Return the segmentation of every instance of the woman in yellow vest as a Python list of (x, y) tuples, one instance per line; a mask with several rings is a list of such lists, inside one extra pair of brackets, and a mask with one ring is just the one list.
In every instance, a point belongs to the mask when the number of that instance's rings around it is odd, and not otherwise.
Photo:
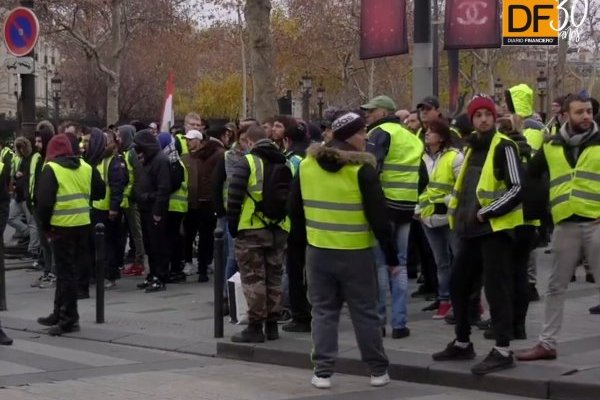
[(323, 389), (331, 388), (331, 378), (338, 348), (337, 335), (339, 317), (344, 301), (348, 305), (362, 358), (369, 366), (372, 386), (383, 386), (389, 382), (388, 361), (383, 347), (378, 310), (378, 275), (374, 255), (375, 238), (380, 243), (390, 275), (396, 277), (401, 273), (396, 245), (387, 216), (384, 195), (375, 167), (376, 162), (373, 156), (365, 152), (366, 142), (365, 121), (356, 113), (346, 113), (333, 122), (333, 140), (324, 146), (314, 145), (309, 148), (307, 157), (300, 165), (299, 174), (292, 184), (290, 199), (290, 217), (293, 225), (292, 233), (299, 236), (295, 239), (307, 242), (306, 265), (309, 297), (312, 307), (312, 327), (314, 375), (311, 381), (313, 386)]
[(38, 323), (45, 326), (50, 326), (49, 335), (58, 335), (79, 330), (79, 317), (77, 308), (78, 278), (80, 271), (90, 269), (89, 249), (90, 213), (89, 202), (103, 198), (106, 190), (100, 174), (84, 161), (74, 154), (72, 145), (66, 135), (60, 134), (53, 137), (49, 143), (45, 164), (40, 177), (36, 194), (36, 209), (43, 229), (51, 240), (56, 264), (57, 286), (54, 303), (54, 310), (49, 316), (38, 318)]
[(524, 223), (521, 202), (523, 188), (521, 182), (522, 168), (516, 145), (506, 136), (496, 131), (496, 104), (486, 95), (476, 95), (468, 106), (468, 113), (476, 133), (470, 137), (469, 145), (461, 171), (458, 177), (448, 206), (450, 227), (458, 237), (458, 248), (453, 267), (451, 282), (451, 300), (457, 324), (455, 328), (456, 338), (443, 351), (433, 354), (433, 360), (440, 361), (474, 359), (475, 353), (470, 339), (469, 306), (473, 285), (483, 277), (486, 296), (489, 303), (496, 344), (486, 358), (471, 369), (472, 373), (481, 375), (509, 368), (514, 365), (513, 353), (508, 349), (513, 333), (512, 305), (510, 289), (513, 263), (514, 229)]
[(437, 269), (438, 295), (436, 302), (429, 308), (438, 307), (433, 319), (444, 319), (451, 308), (450, 297), (450, 269), (453, 255), (456, 251), (448, 224), (447, 211), (447, 204), (462, 165), (464, 158), (461, 152), (453, 146), (452, 138), (448, 124), (442, 120), (432, 120), (429, 125), (425, 138), (426, 151), (423, 157), (429, 173), (429, 182), (425, 191), (419, 198), (419, 206), (415, 212), (420, 216), (425, 234), (432, 250)]

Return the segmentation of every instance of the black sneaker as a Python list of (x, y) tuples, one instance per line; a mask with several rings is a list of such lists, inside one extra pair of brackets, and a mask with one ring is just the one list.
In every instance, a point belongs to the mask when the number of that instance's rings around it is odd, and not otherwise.
[(0, 345), (12, 345), (13, 341), (13, 339), (6, 335), (6, 334), (0, 327)]
[(465, 349), (455, 345), (456, 339), (450, 343), (447, 346), (443, 351), (435, 353), (432, 356), (433, 360), (438, 361), (466, 360), (473, 360), (476, 356), (473, 345), (471, 342)]
[(486, 330), (491, 329), (491, 319), (487, 319), (485, 320), (481, 320), (475, 325), (481, 330)]
[(435, 300), (435, 301), (424, 308), (423, 307), (422, 311), (436, 311), (439, 307), (440, 302), (437, 300)]
[(476, 375), (482, 375), (503, 370), (514, 367), (514, 359), (512, 351), (510, 352), (508, 356), (504, 356), (494, 348), (493, 348), (483, 361), (482, 361), (471, 368), (471, 372)]
[(58, 324), (54, 325), (49, 328), (48, 333), (51, 336), (59, 336), (65, 333), (77, 332), (80, 331), (80, 327), (78, 323), (72, 323), (74, 324), (66, 325)]
[(265, 338), (262, 327), (262, 323), (258, 322), (260, 323), (249, 324), (247, 328), (236, 334), (231, 337), (231, 341), (237, 343), (263, 343), (265, 340)]
[(187, 276), (182, 272), (178, 272), (180, 273), (174, 273), (169, 275), (167, 279), (167, 283), (181, 283), (186, 282), (186, 280)]
[(51, 326), (56, 325), (59, 321), (58, 317), (54, 314), (51, 314), (46, 317), (41, 317), (37, 319), (37, 323), (44, 326)]
[(286, 309), (283, 309), (280, 313), (278, 320), (279, 323), (287, 323), (291, 321), (292, 321), (292, 316), (290, 311)]
[(291, 322), (287, 323), (282, 326), (283, 331), (290, 332), (295, 332), (304, 333), (311, 332), (311, 326), (310, 322), (300, 322), (292, 320)]
[(409, 328), (405, 327), (401, 328), (396, 328), (392, 329), (392, 338), (395, 339), (399, 339), (407, 337), (410, 335), (410, 331)]
[(138, 289), (145, 289), (152, 285), (152, 278), (148, 277), (144, 280), (144, 281), (136, 285)]
[(265, 324), (265, 335), (267, 340), (275, 340), (279, 339), (278, 326), (277, 321), (275, 320), (273, 321), (267, 321)]
[(145, 293), (150, 293), (162, 291), (166, 290), (166, 286), (164, 282), (161, 282), (158, 278), (154, 278), (152, 282), (149, 286), (145, 288)]

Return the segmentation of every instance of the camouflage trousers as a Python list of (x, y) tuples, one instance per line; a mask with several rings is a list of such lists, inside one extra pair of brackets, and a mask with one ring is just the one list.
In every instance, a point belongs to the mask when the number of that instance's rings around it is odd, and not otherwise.
[(238, 233), (235, 243), (235, 254), (241, 277), (242, 286), (248, 305), (248, 317), (250, 323), (277, 319), (281, 310), (283, 263), (285, 258), (288, 234), (280, 229), (271, 230), (260, 229), (258, 230), (244, 230)]

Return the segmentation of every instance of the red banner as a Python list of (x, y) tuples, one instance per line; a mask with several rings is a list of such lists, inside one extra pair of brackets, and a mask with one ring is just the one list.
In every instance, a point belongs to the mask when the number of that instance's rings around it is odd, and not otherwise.
[(487, 48), (497, 48), (501, 47), (501, 31), (500, 2), (497, 0), (446, 0), (445, 23), (445, 49), (464, 49)]
[(406, 17), (406, 0), (362, 0), (361, 5), (361, 29), (360, 58), (365, 59), (389, 56), (408, 53), (408, 47)]

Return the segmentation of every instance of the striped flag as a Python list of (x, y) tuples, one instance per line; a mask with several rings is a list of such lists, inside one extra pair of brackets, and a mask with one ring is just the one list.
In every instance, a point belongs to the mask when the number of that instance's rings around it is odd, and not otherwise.
[(170, 70), (168, 76), (166, 86), (165, 99), (163, 109), (162, 117), (161, 121), (160, 132), (169, 132), (169, 128), (174, 125), (175, 119), (173, 104), (174, 90), (175, 90), (174, 83), (174, 75), (172, 70)]

